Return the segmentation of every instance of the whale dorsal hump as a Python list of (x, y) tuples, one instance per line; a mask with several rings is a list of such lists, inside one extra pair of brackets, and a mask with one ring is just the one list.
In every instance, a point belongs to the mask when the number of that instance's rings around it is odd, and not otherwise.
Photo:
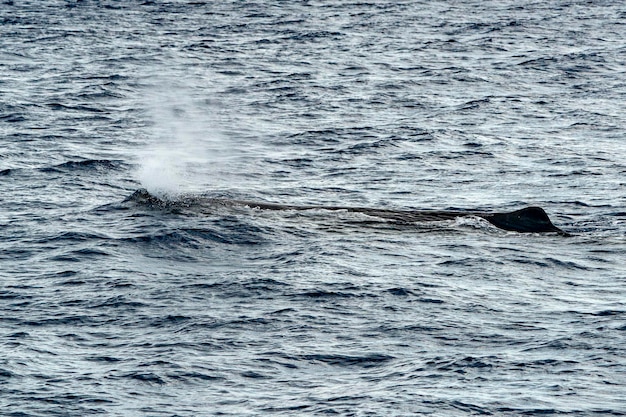
[(495, 226), (502, 229), (511, 231), (531, 233), (550, 232), (554, 232), (565, 235), (565, 232), (553, 225), (545, 211), (540, 207), (529, 207), (508, 213), (497, 213), (484, 216), (484, 218)]

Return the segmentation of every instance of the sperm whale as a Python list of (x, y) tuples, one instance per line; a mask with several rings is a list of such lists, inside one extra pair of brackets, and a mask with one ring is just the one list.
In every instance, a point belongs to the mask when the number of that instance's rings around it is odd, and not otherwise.
[(139, 189), (124, 201), (131, 201), (163, 207), (189, 207), (194, 204), (225, 206), (240, 206), (263, 210), (294, 210), (299, 211), (320, 209), (332, 211), (342, 211), (360, 213), (379, 218), (404, 223), (433, 222), (471, 216), (483, 218), (496, 227), (504, 230), (525, 233), (554, 233), (564, 236), (570, 236), (570, 234), (555, 226), (546, 213), (541, 207), (532, 206), (509, 212), (485, 212), (470, 210), (398, 210), (343, 206), (323, 206), (315, 205), (305, 206), (257, 202), (242, 200), (218, 199), (182, 199), (178, 201), (167, 201), (154, 196), (144, 189)]

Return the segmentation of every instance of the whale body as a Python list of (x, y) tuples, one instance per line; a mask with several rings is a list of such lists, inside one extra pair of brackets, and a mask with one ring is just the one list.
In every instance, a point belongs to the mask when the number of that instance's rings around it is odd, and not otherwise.
[(245, 201), (245, 200), (185, 198), (177, 201), (167, 201), (154, 196), (144, 189), (136, 191), (124, 201), (133, 201), (159, 207), (182, 208), (196, 204), (222, 206), (242, 206), (264, 210), (313, 210), (318, 209), (334, 211), (343, 211), (360, 213), (379, 218), (404, 223), (429, 222), (448, 220), (452, 220), (456, 218), (473, 216), (482, 218), (500, 229), (524, 233), (554, 233), (564, 236), (570, 236), (570, 234), (555, 226), (541, 207), (532, 206), (509, 212), (485, 212), (469, 210), (465, 211), (457, 210), (453, 211), (439, 210), (397, 210), (342, 206), (321, 206), (315, 205), (307, 206), (291, 205)]

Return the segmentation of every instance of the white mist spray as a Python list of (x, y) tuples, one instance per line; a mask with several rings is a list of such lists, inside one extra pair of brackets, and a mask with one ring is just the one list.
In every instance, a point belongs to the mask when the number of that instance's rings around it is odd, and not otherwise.
[(207, 186), (211, 174), (215, 175), (222, 165), (221, 160), (228, 147), (223, 136), (214, 129), (210, 106), (204, 101), (194, 100), (191, 86), (161, 82), (146, 95), (146, 108), (153, 119), (147, 149), (139, 154), (140, 165), (137, 175), (143, 187), (156, 196), (171, 199), (183, 194), (196, 192)]

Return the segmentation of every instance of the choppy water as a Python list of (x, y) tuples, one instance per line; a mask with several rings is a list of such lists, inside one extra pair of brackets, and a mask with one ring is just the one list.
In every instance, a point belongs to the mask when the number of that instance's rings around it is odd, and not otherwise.
[[(626, 196), (626, 110), (626, 7), (621, 1), (288, 2), (14, 1), (0, 3), (0, 407), (6, 416), (162, 415), (167, 416), (242, 415), (626, 415)], [(295, 204), (346, 205), (387, 208), (513, 210), (530, 204), (543, 206), (557, 225), (575, 237), (506, 233), (474, 218), (431, 224), (399, 225), (344, 211), (268, 212), (246, 208), (193, 209), (197, 195)], [(189, 206), (144, 204), (125, 199), (141, 187)]]

